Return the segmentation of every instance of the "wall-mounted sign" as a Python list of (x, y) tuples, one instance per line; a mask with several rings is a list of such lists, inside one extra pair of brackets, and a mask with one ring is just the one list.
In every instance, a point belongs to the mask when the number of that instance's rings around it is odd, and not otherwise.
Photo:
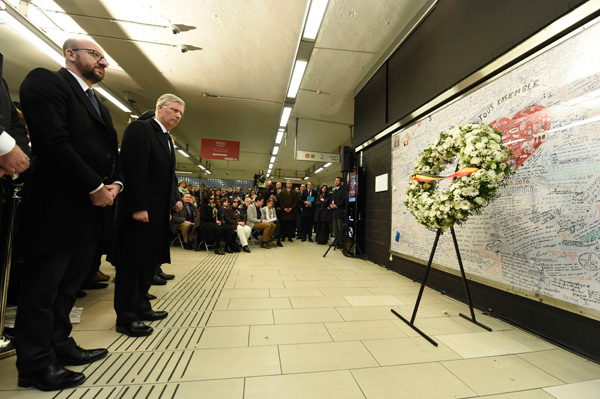
[(323, 162), (340, 163), (340, 155), (337, 153), (324, 153), (320, 152), (308, 151), (296, 150), (296, 160), (300, 161)]
[(201, 158), (204, 159), (230, 160), (237, 161), (239, 160), (240, 145), (239, 141), (216, 140), (210, 139), (201, 139)]

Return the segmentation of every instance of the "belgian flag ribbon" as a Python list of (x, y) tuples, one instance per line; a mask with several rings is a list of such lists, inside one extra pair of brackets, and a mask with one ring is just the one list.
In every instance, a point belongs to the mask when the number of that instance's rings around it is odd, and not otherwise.
[(418, 174), (411, 177), (411, 180), (422, 182), (426, 182), (458, 177), (467, 176), (479, 170), (478, 166), (472, 164), (459, 170), (453, 174), (448, 176), (436, 176), (428, 174)]

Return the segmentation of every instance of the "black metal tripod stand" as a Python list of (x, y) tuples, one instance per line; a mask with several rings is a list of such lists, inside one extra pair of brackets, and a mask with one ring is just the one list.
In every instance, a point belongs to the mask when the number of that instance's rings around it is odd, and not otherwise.
[[(410, 322), (392, 308), (391, 312), (401, 319), (433, 345), (438, 346), (437, 342), (415, 326), (414, 323), (416, 316), (427, 280), (432, 264), (433, 259), (439, 239), (442, 233), (442, 229), (438, 229), (431, 252), (423, 280), (420, 289), (412, 315)], [(493, 331), (490, 328), (476, 321), (476, 319), (470, 294), (464, 269), (454, 229), (452, 226), (450, 229), (460, 269), (466, 295), (470, 311), (471, 317), (469, 317), (461, 313), (460, 316), (489, 331)]]

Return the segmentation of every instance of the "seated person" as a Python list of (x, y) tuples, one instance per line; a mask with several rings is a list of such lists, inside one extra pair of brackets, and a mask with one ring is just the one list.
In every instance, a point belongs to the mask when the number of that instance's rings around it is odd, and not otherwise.
[(283, 246), (280, 239), (280, 232), (281, 226), (276, 213), (276, 208), (274, 207), (275, 201), (272, 199), (267, 199), (267, 206), (263, 207), (261, 211), (264, 218), (270, 223), (274, 223), (276, 226), (275, 231), (273, 235), (277, 240), (276, 245), (280, 247), (284, 247)]
[[(248, 253), (251, 252), (248, 245), (248, 239), (251, 233), (251, 228), (246, 225), (244, 215), (237, 209), (240, 199), (234, 198), (232, 202), (233, 204), (231, 208), (226, 201), (227, 206), (223, 207), (223, 219), (226, 226), (231, 226), (234, 231), (236, 232), (243, 250)], [(230, 243), (230, 248), (238, 246)], [(239, 248), (237, 251), (234, 252), (239, 252)]]
[(248, 207), (247, 214), (247, 225), (254, 229), (259, 230), (263, 230), (263, 235), (262, 239), (261, 248), (270, 249), (271, 247), (269, 243), (271, 237), (275, 231), (276, 227), (275, 223), (269, 223), (262, 215), (261, 208), (264, 202), (264, 198), (260, 196), (256, 198), (255, 202)]
[(201, 239), (205, 241), (214, 241), (214, 250), (215, 254), (221, 255), (225, 254), (222, 248), (222, 242), (224, 231), (224, 229), (218, 215), (218, 209), (215, 204), (215, 195), (211, 194), (207, 194), (200, 208), (199, 219), (199, 228)]
[(189, 192), (183, 195), (182, 201), (183, 203), (183, 208), (172, 215), (171, 223), (170, 224), (172, 233), (175, 234), (178, 229), (183, 232), (184, 248), (188, 250), (192, 250), (192, 246), (189, 243), (189, 234), (194, 224), (197, 214), (196, 208), (193, 204), (193, 197)]

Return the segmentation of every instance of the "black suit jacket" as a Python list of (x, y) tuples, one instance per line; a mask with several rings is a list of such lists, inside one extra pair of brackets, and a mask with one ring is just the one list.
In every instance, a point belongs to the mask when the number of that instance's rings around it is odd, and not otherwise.
[(347, 192), (344, 185), (343, 185), (331, 193), (331, 200), (335, 203), (336, 209), (333, 209), (333, 218), (345, 218), (345, 211), (347, 199)]
[(20, 97), (24, 115), (27, 121), (32, 145), (31, 176), (23, 191), (22, 220), (28, 230), (36, 225), (36, 234), (28, 234), (27, 251), (33, 255), (71, 249), (85, 243), (98, 242), (104, 238), (111, 209), (92, 206), (89, 193), (102, 184), (109, 184), (122, 179), (119, 157), (117, 136), (108, 109), (99, 102), (101, 116), (95, 109), (75, 78), (63, 67), (56, 73), (39, 67), (29, 73), (20, 87)]
[[(316, 201), (318, 192), (317, 191), (317, 190), (313, 188), (312, 190), (305, 189), (301, 194), (301, 205), (302, 209), (301, 214), (302, 217), (313, 218), (314, 216), (314, 201)], [(314, 197), (313, 205), (309, 207), (304, 206), (306, 201), (307, 201), (310, 196)]]
[[(175, 172), (175, 154), (169, 148), (165, 134), (154, 119), (134, 121), (125, 130), (121, 145), (121, 157), (126, 188), (118, 202), (113, 241), (108, 259), (117, 267), (136, 267), (150, 264), (157, 265), (170, 262), (169, 237), (169, 219), (175, 200), (179, 197)], [(147, 209), (149, 216), (149, 223), (140, 222), (133, 219), (131, 214)]]

